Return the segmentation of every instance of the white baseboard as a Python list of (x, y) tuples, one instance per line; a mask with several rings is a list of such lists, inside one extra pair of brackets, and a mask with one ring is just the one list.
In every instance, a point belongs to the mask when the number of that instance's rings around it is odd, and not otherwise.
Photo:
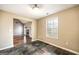
[(32, 42), (38, 40), (36, 39), (32, 39)]
[(65, 48), (54, 44), (47, 42), (48, 41), (38, 39), (38, 40), (49, 44), (57, 47), (62, 49), (73, 53), (79, 55), (79, 52), (74, 51), (70, 49)]
[(2, 48), (0, 48), (0, 50), (9, 49), (7, 48), (12, 48), (14, 46), (12, 45)]

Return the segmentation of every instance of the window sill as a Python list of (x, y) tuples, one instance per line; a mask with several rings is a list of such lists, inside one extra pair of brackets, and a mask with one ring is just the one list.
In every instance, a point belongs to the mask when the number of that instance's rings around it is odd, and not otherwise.
[(57, 37), (45, 36), (48, 38), (52, 39), (56, 39), (57, 41), (58, 37)]

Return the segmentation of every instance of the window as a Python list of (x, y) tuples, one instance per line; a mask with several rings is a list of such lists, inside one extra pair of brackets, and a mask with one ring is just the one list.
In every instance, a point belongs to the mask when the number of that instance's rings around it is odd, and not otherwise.
[(52, 38), (58, 39), (58, 17), (54, 17), (52, 18), (48, 20), (47, 19), (46, 26), (46, 32), (47, 32), (46, 36)]

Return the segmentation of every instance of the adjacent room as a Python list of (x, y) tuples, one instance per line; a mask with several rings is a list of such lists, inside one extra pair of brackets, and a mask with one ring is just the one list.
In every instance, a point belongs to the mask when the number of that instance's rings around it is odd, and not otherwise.
[(79, 55), (79, 5), (77, 4), (0, 4), (0, 55)]

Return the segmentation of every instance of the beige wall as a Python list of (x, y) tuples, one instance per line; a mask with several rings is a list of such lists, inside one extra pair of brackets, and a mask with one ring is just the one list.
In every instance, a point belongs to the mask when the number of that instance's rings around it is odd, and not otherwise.
[[(38, 23), (38, 39), (53, 45), (55, 45), (65, 48), (78, 52), (79, 52), (79, 7), (75, 7), (73, 8), (72, 8), (62, 11), (58, 13), (56, 13), (54, 14), (41, 19), (39, 19), (37, 25)], [(58, 38), (60, 39), (55, 39), (48, 37), (46, 37), (46, 20), (50, 19), (51, 18), (55, 16), (58, 16), (59, 26), (59, 30), (57, 31), (59, 31), (58, 35), (60, 36)]]
[(0, 50), (3, 49), (11, 47), (13, 47), (13, 18), (22, 19), (22, 20), (31, 21), (32, 23), (32, 36), (33, 40), (36, 39), (36, 21), (35, 20), (24, 17), (20, 16), (10, 13), (2, 11), (0, 11)]

